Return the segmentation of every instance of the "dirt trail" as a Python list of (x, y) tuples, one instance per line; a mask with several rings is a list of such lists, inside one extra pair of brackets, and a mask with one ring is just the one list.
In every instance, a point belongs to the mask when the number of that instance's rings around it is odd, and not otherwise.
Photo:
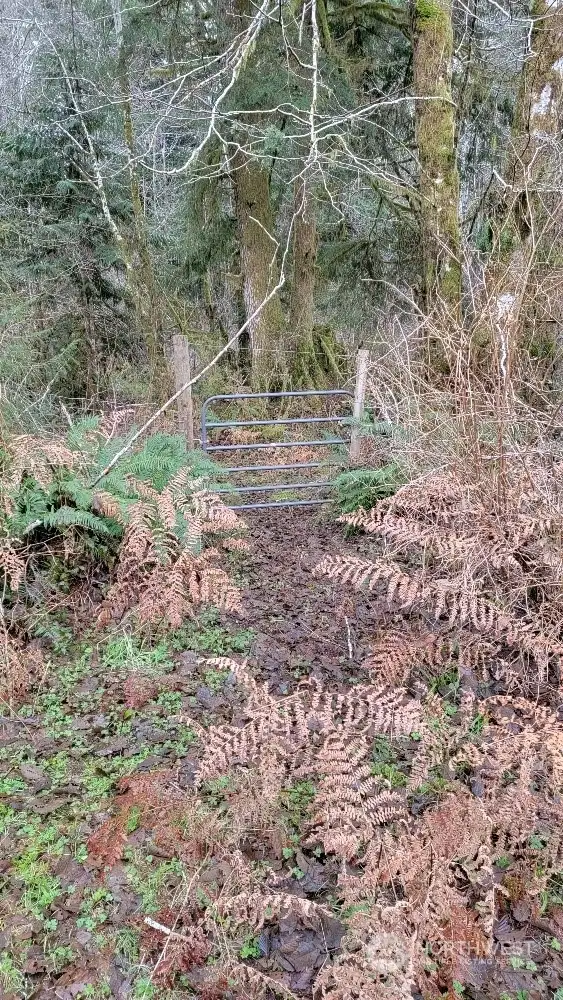
[(252, 648), (252, 659), (269, 680), (285, 683), (292, 677), (313, 672), (327, 674), (327, 680), (337, 681), (356, 675), (368, 651), (368, 645), (378, 626), (382, 608), (373, 595), (359, 593), (312, 574), (322, 555), (342, 553), (362, 555), (374, 549), (373, 541), (360, 536), (344, 540), (342, 528), (317, 508), (281, 508), (248, 513), (247, 520), (252, 548), (250, 559), (248, 588), (245, 592), (244, 603), (248, 621), (258, 634)]
[[(232, 560), (243, 590), (244, 619), (204, 615), (196, 622), (187, 624), (182, 636), (151, 645), (127, 635), (101, 642), (97, 639), (45, 652), (52, 663), (38, 690), (31, 692), (18, 717), (0, 717), (0, 996), (14, 1000), (59, 998), (63, 1000), (102, 1000), (106, 997), (163, 999), (176, 994), (151, 987), (150, 968), (142, 968), (146, 916), (158, 915), (183, 883), (182, 859), (154, 845), (152, 829), (133, 812), (120, 860), (104, 873), (104, 856), (97, 857), (91, 839), (120, 807), (128, 781), (138, 781), (156, 771), (181, 794), (192, 782), (199, 752), (193, 724), (206, 726), (231, 720), (240, 708), (240, 694), (228, 677), (197, 658), (225, 653), (239, 657), (248, 653), (252, 668), (282, 694), (300, 678), (313, 672), (333, 686), (360, 674), (360, 666), (377, 625), (377, 602), (314, 577), (312, 569), (326, 552), (359, 552), (370, 545), (360, 537), (344, 542), (342, 529), (317, 509), (279, 509), (248, 514), (250, 553)], [(287, 920), (262, 949), (259, 961), (267, 968), (283, 968), (294, 989), (308, 991), (315, 969), (326, 960), (326, 939)], [(287, 874), (289, 892), (317, 894), (333, 876), (313, 859), (299, 855), (308, 879), (298, 883), (290, 873), (292, 862), (270, 860)], [(336, 947), (343, 929), (336, 920), (332, 948)]]

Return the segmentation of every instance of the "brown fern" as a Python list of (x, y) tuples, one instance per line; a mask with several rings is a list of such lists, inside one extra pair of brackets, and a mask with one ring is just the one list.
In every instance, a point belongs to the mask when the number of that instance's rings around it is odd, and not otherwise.
[(9, 447), (12, 458), (9, 479), (10, 487), (17, 487), (26, 475), (34, 478), (39, 485), (45, 489), (49, 487), (53, 481), (55, 469), (63, 467), (74, 469), (79, 463), (79, 457), (76, 452), (71, 451), (62, 440), (54, 439), (50, 440), (39, 438), (29, 435), (23, 435), (11, 439)]
[(321, 776), (318, 782), (309, 843), (321, 842), (327, 853), (334, 853), (348, 860), (357, 856), (361, 846), (370, 843), (374, 838), (379, 827), (406, 818), (407, 814), (405, 801), (401, 795), (381, 790), (379, 782), (371, 776), (370, 768), (366, 761), (369, 750), (365, 740), (360, 739), (352, 740), (336, 732), (326, 738), (317, 758), (317, 768)]
[(40, 649), (32, 645), (26, 646), (21, 639), (10, 636), (4, 625), (0, 621), (0, 701), (11, 707), (23, 698), (34, 682), (40, 678), (45, 673), (45, 663)]
[[(369, 511), (360, 510), (339, 520), (381, 537), (385, 544), (385, 557), (372, 560), (350, 556), (325, 556), (316, 570), (336, 581), (386, 593), (389, 605), (409, 616), (408, 627), (421, 618), (420, 625), (431, 615), (437, 625), (434, 630), (455, 641), (462, 630), (474, 634), (474, 642), (466, 645), (465, 663), (483, 674), (506, 679), (506, 690), (518, 687), (527, 693), (534, 682), (543, 690), (556, 680), (563, 655), (563, 593), (560, 583), (562, 569), (563, 507), (560, 484), (547, 467), (539, 465), (532, 474), (513, 466), (505, 483), (501, 507), (486, 475), (480, 480), (464, 479), (454, 473), (441, 473), (407, 485)], [(411, 660), (407, 641), (393, 644), (398, 676), (407, 677)]]
[[(201, 491), (194, 491), (194, 481), (189, 479), (189, 470), (181, 470), (161, 493), (146, 484), (134, 482), (130, 485), (140, 498), (129, 507), (127, 525), (121, 547), (116, 575), (100, 611), (99, 624), (106, 624), (112, 620), (119, 620), (130, 610), (141, 622), (154, 624), (165, 623), (174, 628), (179, 628), (186, 619), (193, 616), (195, 607), (201, 604), (211, 604), (231, 612), (241, 612), (240, 592), (223, 569), (215, 565), (216, 549), (201, 549), (207, 525), (211, 525), (211, 530), (226, 531), (243, 526), (235, 514), (223, 505), (217, 496)], [(186, 527), (183, 538), (178, 529), (180, 517)]]
[(17, 552), (10, 539), (5, 538), (0, 540), (0, 571), (4, 576), (5, 583), (9, 586), (12, 591), (16, 592), (25, 578), (26, 572), (26, 561), (22, 553)]
[(351, 858), (371, 839), (378, 827), (405, 817), (405, 805), (400, 795), (387, 793), (370, 774), (369, 760), (371, 741), (378, 734), (402, 735), (424, 727), (419, 706), (408, 699), (403, 691), (368, 685), (359, 686), (343, 693), (327, 692), (313, 681), (302, 684), (294, 694), (286, 698), (274, 697), (250, 677), (246, 667), (220, 659), (221, 667), (230, 669), (248, 692), (247, 711), (251, 719), (243, 726), (216, 726), (206, 732), (198, 779), (199, 785), (233, 770), (250, 768), (262, 785), (276, 773), (279, 791), (286, 778), (313, 777), (318, 783), (309, 840), (323, 843), (326, 850)]

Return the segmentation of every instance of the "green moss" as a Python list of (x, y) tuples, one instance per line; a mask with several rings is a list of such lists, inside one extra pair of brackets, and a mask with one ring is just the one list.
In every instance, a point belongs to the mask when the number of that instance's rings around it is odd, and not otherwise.
[(442, 28), (447, 28), (449, 21), (448, 14), (443, 5), (437, 0), (416, 0), (415, 9), (417, 17), (423, 26), (426, 24)]
[(327, 326), (319, 326), (314, 329), (312, 339), (300, 343), (297, 348), (290, 375), (292, 388), (297, 388), (301, 386), (308, 388), (312, 386), (319, 388), (329, 385), (333, 385), (335, 380), (339, 385), (346, 372), (348, 365), (348, 357), (344, 347), (337, 341), (332, 329)]
[(452, 302), (457, 304), (460, 295), (462, 274), (461, 273), (461, 268), (457, 261), (451, 259), (448, 266), (444, 268), (440, 277), (440, 290), (443, 298), (448, 302)]

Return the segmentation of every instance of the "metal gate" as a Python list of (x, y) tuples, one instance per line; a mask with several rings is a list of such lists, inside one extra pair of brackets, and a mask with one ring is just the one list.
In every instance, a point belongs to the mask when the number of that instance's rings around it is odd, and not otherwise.
[[(306, 440), (291, 440), (228, 444), (218, 444), (210, 440), (209, 432), (220, 429), (300, 424), (341, 423), (351, 418), (351, 413), (332, 416), (283, 417), (275, 419), (239, 420), (224, 421), (208, 420), (208, 412), (210, 405), (218, 401), (228, 401), (248, 399), (281, 399), (293, 397), (345, 397), (353, 400), (353, 393), (346, 390), (305, 390), (269, 393), (242, 393), (210, 396), (203, 402), (201, 421), (201, 439), (203, 451), (207, 453), (222, 453), (296, 447), (329, 447), (348, 445), (349, 439), (339, 436)], [(247, 485), (235, 481), (232, 486), (223, 487), (215, 492), (245, 494), (265, 494), (285, 490), (310, 490), (325, 489), (333, 485), (331, 480), (312, 481), (299, 479), (290, 483), (276, 482), (258, 485)], [(328, 465), (343, 468), (346, 462), (336, 460), (328, 462), (292, 462), (284, 464), (256, 465), (240, 465), (223, 468), (223, 472), (230, 476), (237, 476), (247, 473), (270, 472), (319, 468)], [(285, 506), (289, 507), (319, 505), (328, 502), (326, 497), (301, 500), (275, 500), (266, 496), (265, 501), (239, 504), (228, 504), (234, 509), (252, 509)]]

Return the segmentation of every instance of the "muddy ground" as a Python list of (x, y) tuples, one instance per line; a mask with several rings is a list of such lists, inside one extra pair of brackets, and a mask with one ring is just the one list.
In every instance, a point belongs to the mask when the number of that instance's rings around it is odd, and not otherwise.
[[(250, 553), (233, 555), (231, 568), (244, 592), (244, 615), (238, 619), (207, 611), (165, 640), (146, 641), (124, 633), (104, 640), (88, 634), (78, 643), (63, 623), (53, 625), (51, 638), (43, 641), (52, 665), (18, 712), (0, 719), (0, 995), (5, 999), (82, 1000), (110, 997), (161, 1000), (191, 996), (198, 983), (184, 975), (164, 984), (151, 976), (155, 958), (145, 920), (174, 921), (174, 902), (187, 881), (179, 850), (155, 842), (151, 826), (132, 807), (123, 843), (108, 867), (108, 845), (101, 851), (95, 837), (120, 807), (129, 779), (153, 775), (176, 796), (192, 786), (198, 758), (198, 731), (235, 717), (241, 701), (231, 675), (204, 662), (207, 656), (248, 656), (253, 673), (282, 695), (303, 677), (312, 674), (337, 687), (362, 677), (362, 663), (385, 612), (376, 599), (314, 577), (311, 570), (326, 552), (373, 554), (374, 542), (358, 535), (345, 539), (341, 528), (318, 510), (283, 509), (248, 514)], [(264, 971), (281, 975), (288, 988), (307, 997), (317, 970), (337, 952), (345, 926), (337, 910), (319, 931), (290, 917), (264, 929), (258, 938), (242, 942), (239, 958)], [(549, 929), (534, 928), (534, 966), (551, 986), (536, 989), (536, 973), (519, 967), (507, 971), (510, 980), (493, 980), (468, 996), (525, 1000), (550, 999), (563, 981), (563, 963), (556, 943), (562, 908), (554, 908)], [(285, 890), (313, 900), (331, 901), (337, 873), (334, 860), (316, 857), (295, 844), (266, 859)], [(286, 805), (291, 822), (307, 808), (307, 787), (290, 794)], [(524, 913), (520, 924), (512, 918), (497, 934), (531, 933)]]
[[(326, 550), (360, 548), (364, 541), (344, 542), (341, 529), (319, 512), (282, 509), (249, 515), (250, 555), (234, 557), (233, 570), (244, 591), (244, 616), (235, 620), (207, 611), (168, 642), (146, 642), (122, 636), (101, 642), (90, 635), (77, 644), (64, 625), (53, 625), (51, 639), (42, 643), (52, 666), (15, 715), (4, 715), (0, 721), (0, 872), (2, 891), (0, 906), (0, 996), (72, 999), (173, 996), (171, 991), (152, 989), (138, 939), (144, 916), (161, 912), (183, 880), (182, 864), (175, 856), (161, 857), (151, 844), (151, 831), (139, 826), (129, 832), (122, 860), (104, 875), (89, 849), (89, 840), (113, 812), (119, 782), (127, 776), (166, 770), (180, 789), (192, 780), (198, 755), (192, 720), (204, 726), (231, 719), (238, 697), (229, 678), (199, 662), (203, 656), (247, 655), (257, 674), (282, 693), (302, 677), (313, 672), (337, 684), (357, 674), (378, 620), (374, 603), (356, 594), (344, 595), (327, 580), (313, 578), (311, 570)], [(307, 941), (288, 925), (259, 945), (270, 965), (277, 959), (294, 988), (307, 990), (314, 972), (326, 958), (328, 943), (309, 931)], [(329, 878), (310, 859), (310, 873), (299, 889), (317, 891)], [(335, 948), (343, 931), (337, 920), (331, 931)]]

